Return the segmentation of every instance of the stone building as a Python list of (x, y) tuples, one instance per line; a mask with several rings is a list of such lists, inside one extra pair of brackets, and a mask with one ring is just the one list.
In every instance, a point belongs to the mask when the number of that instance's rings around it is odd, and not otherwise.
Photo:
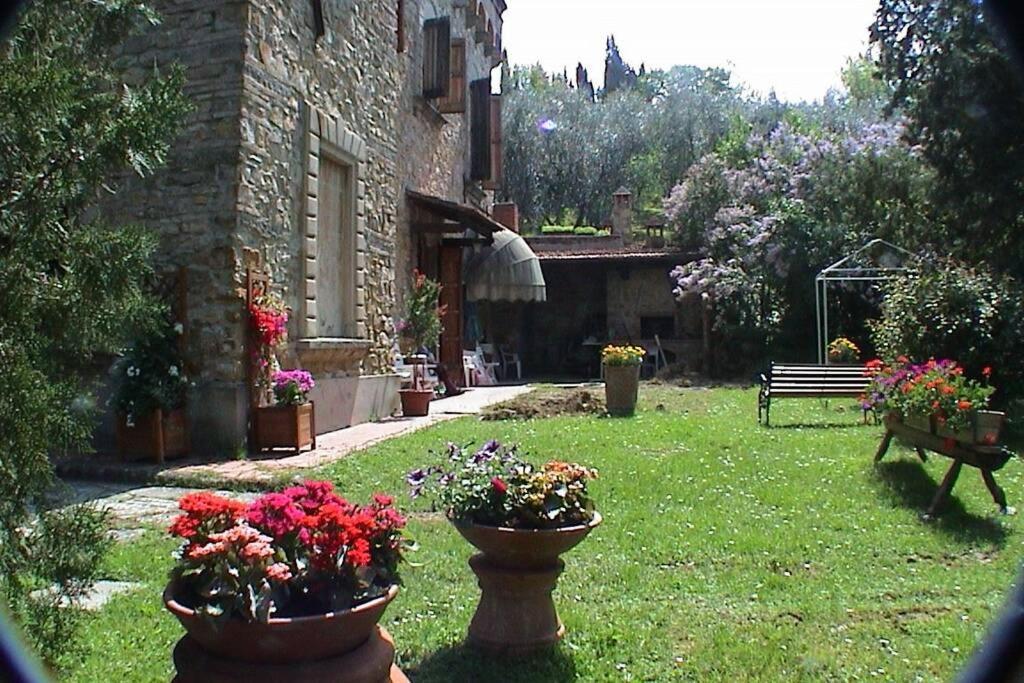
[(669, 272), (676, 266), (693, 260), (695, 254), (666, 245), (662, 235), (646, 235), (633, 222), (630, 193), (624, 189), (614, 194), (610, 231), (607, 236), (531, 235), (526, 239), (540, 261), (548, 293), (545, 303), (526, 305), (492, 304), (482, 307), (482, 326), (488, 341), (516, 347), (528, 372), (536, 376), (597, 377), (601, 347), (608, 342), (639, 344), (653, 350), (659, 342), (667, 360), (699, 367), (703, 362), (703, 312), (699, 298), (676, 302)]
[(140, 222), (159, 233), (161, 266), (187, 268), (187, 350), (197, 384), (191, 403), (195, 445), (220, 454), (244, 448), (248, 417), (247, 324), (243, 298), (249, 269), (265, 272), (290, 309), (289, 345), (282, 355), (285, 365), (306, 367), (316, 374), (319, 433), (388, 414), (396, 397), (393, 361), (394, 318), (422, 246), (410, 227), (418, 207), (412, 195), (448, 201), (486, 229), (491, 187), (500, 173), (500, 116), (490, 87), (491, 71), (501, 62), (502, 0), (153, 0), (163, 23), (126, 43), (122, 62), (128, 81), (156, 65), (182, 64), (187, 76), (186, 92), (195, 107), (165, 169), (145, 180), (126, 179), (102, 209), (118, 220)]

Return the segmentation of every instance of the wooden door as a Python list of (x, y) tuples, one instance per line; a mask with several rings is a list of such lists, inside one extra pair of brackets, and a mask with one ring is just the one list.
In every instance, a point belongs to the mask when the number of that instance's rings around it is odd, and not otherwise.
[(463, 310), (462, 257), (462, 247), (444, 245), (441, 249), (440, 281), (442, 286), (440, 302), (444, 309), (442, 320), (443, 330), (441, 338), (439, 360), (445, 367), (451, 379), (460, 386), (464, 383), (463, 362)]

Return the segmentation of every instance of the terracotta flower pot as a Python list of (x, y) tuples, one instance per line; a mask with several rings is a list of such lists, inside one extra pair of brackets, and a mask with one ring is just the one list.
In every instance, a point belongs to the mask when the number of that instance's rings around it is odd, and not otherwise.
[(559, 557), (577, 545), (595, 528), (602, 522), (601, 514), (596, 512), (589, 524), (561, 528), (536, 530), (486, 526), (452, 520), (452, 524), (467, 541), (483, 553), (491, 564), (512, 569), (550, 568), (556, 565)]
[(429, 414), (429, 405), (434, 396), (434, 391), (430, 389), (419, 390), (415, 389), (404, 389), (399, 391), (401, 402), (403, 415), (408, 417), (417, 416), (425, 416)]
[(266, 664), (290, 664), (323, 660), (344, 655), (357, 649), (369, 640), (385, 610), (398, 593), (398, 586), (391, 586), (385, 595), (348, 610), (307, 617), (287, 618), (271, 618), (268, 623), (251, 623), (234, 618), (217, 627), (175, 599), (177, 587), (173, 582), (166, 588), (163, 597), (166, 608), (178, 619), (191, 639), (206, 653), (237, 661)]
[(253, 418), (254, 422), (253, 429), (255, 441), (254, 450), (260, 452), (284, 447), (297, 453), (306, 447), (316, 448), (315, 407), (313, 401), (298, 405), (269, 406), (256, 408)]
[(640, 365), (614, 366), (604, 365), (606, 403), (608, 414), (615, 416), (629, 416), (634, 415), (637, 401), (640, 371)]
[(601, 516), (596, 513), (590, 524), (547, 530), (522, 530), (452, 522), (461, 535), (482, 552), (473, 556), (469, 562), (481, 589), (481, 598), (468, 629), (468, 642), (479, 649), (498, 654), (525, 654), (550, 648), (563, 637), (565, 630), (558, 616), (552, 595), (564, 566), (559, 556), (577, 545), (594, 528), (601, 523)]
[(181, 457), (189, 452), (189, 438), (186, 412), (182, 407), (168, 411), (158, 409), (150, 413), (135, 418), (132, 425), (128, 424), (126, 416), (122, 414), (117, 414), (116, 436), (118, 451), (121, 458), (126, 460), (145, 458), (161, 463), (167, 458)]

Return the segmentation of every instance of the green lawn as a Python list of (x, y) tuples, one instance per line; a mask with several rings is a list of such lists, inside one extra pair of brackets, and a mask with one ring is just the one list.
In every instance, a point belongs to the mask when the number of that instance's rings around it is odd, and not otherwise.
[[(425, 451), (449, 441), (480, 442), (492, 437), (520, 443), (538, 459), (573, 459), (599, 468), (601, 477), (592, 488), (606, 522), (570, 555), (555, 597), (568, 633), (563, 645), (549, 656), (496, 663), (464, 649), (461, 644), (478, 592), (467, 565), (470, 547), (438, 516), (415, 514), (409, 529), (421, 546), (404, 573), (406, 586), (383, 620), (397, 640), (400, 664), (414, 681), (637, 681), (950, 680), (984, 634), (1014, 580), (1021, 558), (1021, 522), (999, 516), (975, 470), (965, 470), (946, 516), (929, 524), (918, 519), (949, 461), (935, 456), (923, 468), (911, 451), (895, 446), (880, 467), (871, 463), (882, 429), (861, 425), (858, 411), (834, 402), (828, 407), (811, 400), (780, 402), (772, 413), (779, 426), (768, 429), (756, 425), (756, 390), (690, 390), (644, 386), (640, 413), (633, 419), (570, 417), (523, 422), (452, 421), (378, 446), (322, 471), (353, 499), (377, 490), (404, 493), (404, 473), (425, 461)], [(146, 581), (147, 590), (120, 597), (87, 623), (85, 649), (66, 662), (64, 681), (167, 681), (171, 645), (179, 635), (178, 625), (160, 609), (159, 596), (173, 544), (156, 535), (120, 548), (110, 562), (111, 576)], [(998, 477), (1012, 503), (1024, 507), (1021, 463), (1012, 460)], [(412, 512), (428, 512), (419, 501), (409, 506)]]

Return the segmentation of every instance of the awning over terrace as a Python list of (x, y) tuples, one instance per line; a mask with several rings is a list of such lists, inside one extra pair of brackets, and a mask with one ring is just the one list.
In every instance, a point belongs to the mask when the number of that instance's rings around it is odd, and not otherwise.
[(414, 223), (412, 228), (427, 232), (450, 233), (461, 232), (468, 228), (479, 235), (489, 238), (497, 232), (505, 230), (504, 226), (482, 211), (472, 206), (458, 203), (438, 197), (408, 190), (407, 195), (410, 203), (441, 220), (436, 223)]
[(410, 203), (420, 211), (421, 218), (412, 222), (412, 229), (422, 234), (432, 233), (443, 235), (443, 244), (463, 246), (463, 282), (466, 288), (466, 299), (470, 301), (498, 301), (541, 302), (546, 300), (546, 286), (538, 257), (524, 239), (475, 207), (412, 191), (406, 191)]
[(503, 230), (493, 235), (493, 244), (475, 249), (466, 258), (465, 278), (467, 291), (467, 299), (471, 301), (500, 301), (541, 302), (546, 301), (546, 285), (539, 259), (524, 239), (516, 233), (509, 230)]

